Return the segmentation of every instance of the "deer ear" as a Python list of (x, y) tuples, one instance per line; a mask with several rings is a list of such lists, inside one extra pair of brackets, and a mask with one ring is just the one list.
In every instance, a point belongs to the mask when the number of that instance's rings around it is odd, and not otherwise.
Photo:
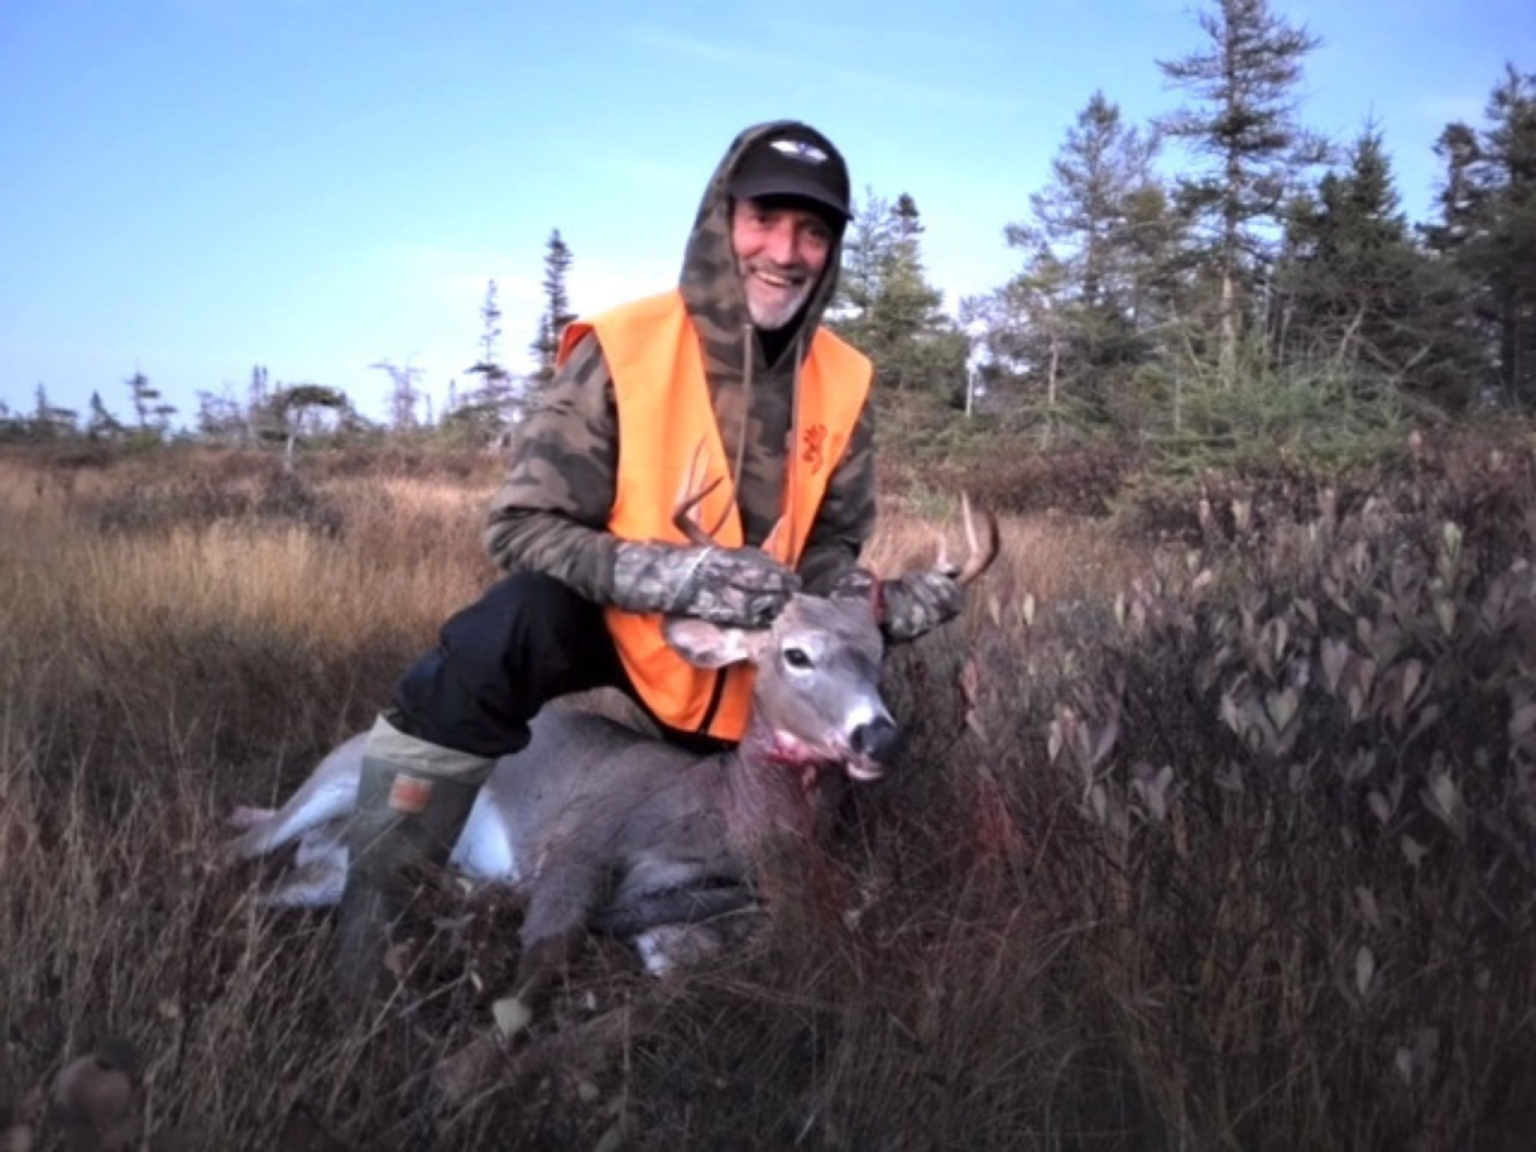
[(663, 633), (668, 644), (693, 666), (708, 669), (718, 668), (753, 659), (762, 632), (721, 626), (700, 619), (685, 617), (668, 617), (663, 623)]

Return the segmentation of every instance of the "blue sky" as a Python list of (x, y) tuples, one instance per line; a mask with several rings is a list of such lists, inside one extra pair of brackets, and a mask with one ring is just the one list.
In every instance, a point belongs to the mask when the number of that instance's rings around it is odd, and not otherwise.
[[(856, 190), (913, 195), (926, 221), (925, 254), (932, 280), (954, 300), (1002, 284), (1018, 263), (1001, 238), (1005, 223), (1024, 218), (1074, 117), (1098, 87), (1136, 123), (1179, 105), (1154, 64), (1204, 47), (1192, 6), (1179, 0), (854, 0), (757, 4), (600, 0), (583, 4), (436, 0), (0, 0), (0, 401), (27, 412), (40, 381), (54, 403), (84, 409), (93, 389), (122, 417), (132, 413), (124, 380), (141, 368), (189, 420), (199, 389), (243, 397), (253, 364), (267, 365), (272, 381), (340, 386), (370, 415), (382, 417), (388, 378), (370, 363), (415, 364), (437, 400), (475, 358), (486, 281), (499, 282), (507, 358), (519, 369), (536, 325), (545, 238), (557, 226), (576, 257), (569, 281), (574, 306), (588, 312), (673, 283), (704, 179), (741, 126), (778, 116), (808, 119), (848, 155)], [(1530, 0), (1373, 0), (1310, 5), (1277, 0), (1274, 9), (1324, 39), (1308, 63), (1302, 119), (1346, 141), (1373, 117), (1383, 131), (1410, 218), (1426, 216), (1439, 169), (1431, 144), (1450, 119), (1477, 123), (1506, 62), (1536, 71), (1536, 12)]]

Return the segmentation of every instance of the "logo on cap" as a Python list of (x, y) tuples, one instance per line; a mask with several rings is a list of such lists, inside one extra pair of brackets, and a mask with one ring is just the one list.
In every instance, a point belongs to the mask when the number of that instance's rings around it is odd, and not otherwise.
[(828, 162), (830, 158), (825, 152), (814, 144), (807, 141), (795, 139), (780, 139), (769, 142), (769, 146), (786, 158), (806, 163), (819, 165)]

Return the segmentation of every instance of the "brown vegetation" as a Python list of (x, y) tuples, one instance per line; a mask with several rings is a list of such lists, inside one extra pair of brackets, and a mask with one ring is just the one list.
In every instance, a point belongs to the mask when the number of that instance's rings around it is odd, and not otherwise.
[[(963, 622), (892, 655), (888, 695), (909, 736), (901, 772), (855, 798), (833, 854), (782, 867), (771, 930), (735, 958), (672, 980), (651, 981), (615, 946), (590, 949), (492, 1092), (451, 1105), (432, 1087), (432, 1068), (488, 1027), (489, 1003), (511, 983), (519, 909), (507, 895), (433, 891), (421, 902), (401, 996), (372, 1019), (339, 1019), (326, 989), (327, 914), (259, 911), (246, 896), (249, 878), (208, 867), (227, 810), (290, 790), (330, 744), (363, 725), (444, 616), (491, 578), (475, 529), (496, 465), (483, 459), (307, 460), (300, 482), (265, 457), (195, 452), (63, 463), (16, 455), (0, 461), (0, 1120), (62, 1134), (48, 1085), (83, 1053), (131, 1042), (138, 1129), (173, 1147), (460, 1148), (484, 1147), (821, 1148), (1491, 1147), (1524, 1130), (1536, 1059), (1532, 872), (1536, 867), (1536, 590), (1530, 565), (1536, 510), (1530, 439), (1418, 449), (1404, 470), (1354, 485), (1266, 486), (1206, 478), (1206, 497), (1142, 490), (1125, 518), (1169, 542), (1160, 549), (1067, 507), (1004, 520), (1005, 552)], [(888, 571), (932, 552), (931, 495), (889, 509), (872, 559)], [(1086, 468), (1061, 481), (1072, 492), (1098, 477)]]

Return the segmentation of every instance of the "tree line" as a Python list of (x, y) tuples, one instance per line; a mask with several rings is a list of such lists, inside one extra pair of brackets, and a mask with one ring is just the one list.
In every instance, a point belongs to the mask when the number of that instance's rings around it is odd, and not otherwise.
[(85, 418), (75, 410), (53, 404), (44, 385), (37, 385), (32, 412), (15, 412), (0, 400), (0, 442), (77, 439), (132, 448), (150, 447), (178, 438), (234, 446), (283, 445), (290, 456), (298, 443), (355, 442), (402, 436), (437, 439), (463, 445), (496, 444), (515, 423), (529, 389), (553, 374), (560, 333), (573, 318), (566, 281), (574, 256), (557, 228), (546, 241), (543, 287), (546, 301), (529, 348), (534, 367), (531, 373), (517, 374), (503, 361), (501, 317), (496, 280), (489, 279), (480, 309), (481, 328), (476, 359), (464, 372), (469, 381), (463, 389), (451, 378), (441, 412), (434, 412), (431, 394), (422, 386), (420, 367), (383, 358), (368, 366), (388, 376), (387, 420), (381, 423), (365, 417), (342, 389), (311, 382), (273, 383), (266, 365), (253, 366), (243, 400), (226, 387), (220, 394), (200, 389), (190, 426), (177, 431), (172, 422), (179, 409), (167, 402), (140, 368), (123, 381), (136, 419), (126, 423), (109, 410), (98, 391), (93, 391)]
[[(1442, 173), (1432, 219), (1411, 224), (1402, 210), (1386, 142), (1373, 122), (1340, 147), (1307, 126), (1300, 113), (1305, 61), (1320, 38), (1273, 13), (1268, 0), (1209, 0), (1197, 13), (1199, 46), (1156, 67), (1184, 102), (1169, 115), (1138, 125), (1102, 90), (1090, 93), (1053, 157), (1048, 181), (1028, 197), (1028, 212), (1001, 230), (1019, 265), (1006, 282), (947, 309), (922, 260), (924, 225), (914, 197), (865, 191), (846, 234), (840, 285), (827, 322), (875, 360), (880, 401), (936, 425), (968, 413), (997, 428), (1030, 430), (1044, 447), (1098, 435), (1153, 444), (1234, 441), (1262, 434), (1275, 413), (1311, 412), (1319, 435), (1343, 435), (1404, 418), (1446, 419), (1479, 409), (1526, 412), (1536, 407), (1536, 76), (1509, 65), (1490, 91), (1483, 124), (1447, 123), (1435, 147)], [(573, 254), (555, 229), (544, 254), (544, 308), (529, 348), (534, 369), (518, 374), (505, 361), (496, 283), (486, 286), (477, 355), (436, 413), (415, 366), (382, 359), (371, 366), (390, 377), (388, 423), (373, 426), (335, 389), (312, 383), (271, 387), (258, 367), (245, 402), (201, 392), (192, 436), (244, 442), (337, 434), (428, 434), (466, 443), (496, 443), (514, 423), (528, 390), (551, 373), (560, 332), (575, 314), (565, 285)], [(0, 412), (0, 436), (160, 439), (175, 413), (138, 370), (127, 382), (136, 421), (123, 425), (93, 396), (87, 417), (53, 406), (40, 384), (33, 413)]]
[[(1039, 430), (1042, 442), (1100, 434), (1145, 441), (1242, 435), (1244, 408), (1309, 405), (1335, 424), (1417, 416), (1440, 420), (1475, 410), (1531, 411), (1536, 405), (1536, 77), (1508, 66), (1488, 97), (1485, 124), (1448, 123), (1435, 146), (1443, 172), (1433, 220), (1411, 225), (1402, 210), (1382, 132), (1371, 122), (1341, 148), (1306, 126), (1299, 113), (1303, 64), (1320, 39), (1274, 14), (1266, 0), (1216, 0), (1198, 13), (1201, 47), (1157, 66), (1185, 101), (1176, 112), (1146, 124), (1131, 123), (1103, 90), (1089, 95), (1052, 160), (1049, 181), (1029, 197), (1029, 214), (1003, 228), (1020, 265), (1007, 282), (946, 312), (922, 268), (918, 208), (906, 194), (888, 202), (870, 192), (850, 232), (837, 327), (875, 357), (883, 392), (954, 410), (982, 411), (1007, 424)], [(1186, 158), (1181, 171), (1167, 177), (1159, 164), (1175, 148)]]

